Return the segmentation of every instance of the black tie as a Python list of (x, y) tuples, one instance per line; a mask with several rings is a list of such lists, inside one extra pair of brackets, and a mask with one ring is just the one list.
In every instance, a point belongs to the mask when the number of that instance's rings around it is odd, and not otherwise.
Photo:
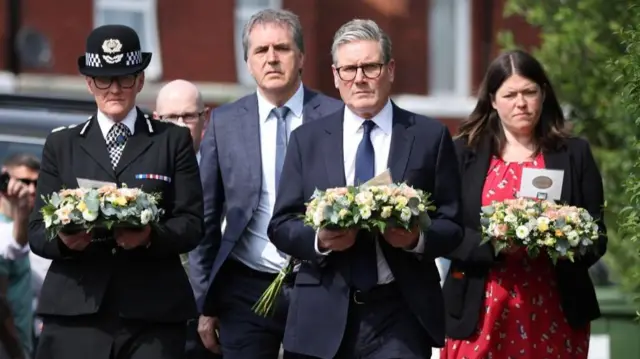
[[(352, 283), (356, 289), (365, 291), (371, 289), (376, 285), (378, 280), (377, 265), (376, 246), (375, 237), (364, 231), (360, 231), (352, 250), (351, 261), (351, 275)], [(371, 132), (376, 125), (372, 120), (365, 120), (362, 125), (364, 131), (362, 139), (358, 147), (356, 155), (355, 172), (354, 185), (359, 185), (374, 177), (375, 169), (375, 154), (372, 142), (370, 136)]]

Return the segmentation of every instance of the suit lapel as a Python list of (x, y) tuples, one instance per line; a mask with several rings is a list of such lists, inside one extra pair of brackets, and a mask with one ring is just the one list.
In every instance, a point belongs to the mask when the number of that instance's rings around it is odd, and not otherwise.
[(549, 169), (562, 170), (563, 172), (563, 180), (561, 194), (561, 202), (571, 202), (571, 185), (572, 177), (570, 156), (565, 146), (560, 149), (543, 153), (545, 168)]
[(344, 107), (343, 110), (337, 112), (326, 120), (325, 132), (326, 139), (322, 142), (324, 149), (322, 156), (324, 158), (329, 182), (329, 187), (342, 187), (346, 185), (344, 165), (343, 144), (343, 121)]
[(246, 160), (244, 166), (239, 166), (239, 168), (244, 168), (245, 173), (239, 178), (246, 178), (251, 186), (255, 188), (260, 188), (262, 181), (262, 163), (261, 152), (260, 129), (260, 121), (258, 108), (257, 95), (249, 96), (244, 104), (238, 110), (237, 116), (233, 125), (240, 141), (238, 143), (238, 150), (244, 149), (245, 156), (242, 158)]
[(307, 123), (320, 117), (321, 115), (318, 110), (320, 103), (316, 99), (317, 93), (311, 91), (304, 87), (303, 110), (303, 123)]
[[(482, 207), (482, 193), (487, 173), (489, 169), (491, 154), (491, 143), (489, 139), (485, 139), (480, 142), (476, 151), (466, 150), (464, 158), (461, 159), (463, 168), (463, 198), (466, 203), (465, 208), (470, 208), (475, 210)], [(473, 218), (477, 218), (477, 213), (473, 213)]]
[(393, 121), (392, 134), (387, 166), (390, 170), (393, 182), (403, 182), (406, 168), (410, 155), (414, 139), (413, 134), (408, 129), (411, 125), (411, 115), (408, 113), (401, 110), (393, 103)]
[(115, 178), (115, 176), (108, 153), (105, 140), (98, 124), (96, 116), (93, 116), (89, 122), (85, 125), (80, 133), (79, 143), (81, 148), (108, 174), (110, 178)]
[(153, 138), (148, 127), (147, 120), (148, 122), (148, 116), (138, 111), (137, 118), (135, 124), (135, 131), (133, 136), (128, 139), (124, 148), (123, 153), (116, 167), (116, 176), (120, 175), (131, 163), (145, 152), (153, 143)]

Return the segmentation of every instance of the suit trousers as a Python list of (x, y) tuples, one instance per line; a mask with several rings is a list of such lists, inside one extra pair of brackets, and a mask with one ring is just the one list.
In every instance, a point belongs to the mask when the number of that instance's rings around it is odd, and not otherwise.
[[(354, 290), (351, 296), (348, 313), (347, 325), (342, 342), (337, 354), (333, 359), (430, 359), (432, 352), (432, 344), (426, 331), (408, 307), (395, 283), (375, 287), (369, 293), (363, 294)], [(287, 359), (319, 359), (313, 357), (291, 353)]]
[(276, 303), (276, 307), (272, 315), (264, 317), (256, 314), (252, 308), (272, 282), (276, 278), (276, 274), (256, 271), (232, 259), (227, 259), (216, 279), (216, 306), (220, 323), (219, 332), (220, 343), (222, 348), (222, 355), (224, 359), (278, 359), (285, 328), (288, 305), (288, 294), (289, 286), (284, 285), (281, 294)]
[(153, 322), (142, 320), (121, 318), (118, 314), (113, 297), (112, 289), (108, 288), (99, 311), (95, 314), (76, 316), (43, 316), (43, 328), (37, 350), (36, 359), (183, 359), (186, 339), (186, 322), (172, 323)]

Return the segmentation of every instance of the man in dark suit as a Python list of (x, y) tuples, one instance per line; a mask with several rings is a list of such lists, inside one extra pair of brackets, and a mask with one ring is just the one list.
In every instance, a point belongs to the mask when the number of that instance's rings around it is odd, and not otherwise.
[[(372, 20), (353, 20), (340, 28), (335, 35), (332, 48), (334, 81), (346, 105), (343, 110), (298, 129), (292, 134), (282, 176), (287, 179), (280, 184), (273, 216), (268, 229), (269, 237), (278, 249), (302, 261), (292, 293), (283, 348), (304, 358), (418, 359), (431, 357), (431, 347), (444, 345), (444, 308), (438, 272), (433, 259), (451, 252), (461, 242), (463, 232), (460, 210), (460, 180), (452, 139), (446, 127), (438, 121), (405, 111), (394, 105), (389, 98), (395, 68), (389, 37)], [(433, 223), (424, 233), (419, 230), (389, 229), (379, 237), (355, 229), (315, 231), (300, 219), (314, 190), (362, 183), (389, 168), (394, 182), (403, 182), (431, 193), (436, 209), (431, 215)]]
[[(85, 123), (54, 130), (45, 143), (35, 205), (29, 224), (29, 243), (34, 254), (54, 260), (42, 287), (38, 313), (44, 317), (44, 329), (40, 339), (37, 358), (48, 359), (126, 358), (131, 359), (183, 359), (187, 320), (197, 315), (193, 293), (178, 255), (195, 248), (203, 233), (203, 209), (198, 167), (191, 137), (187, 128), (152, 120), (135, 107), (136, 96), (144, 85), (144, 73), (152, 54), (141, 52), (139, 38), (133, 29), (118, 24), (95, 28), (87, 39), (86, 53), (78, 59), (79, 71), (86, 77), (87, 87), (94, 96), (99, 111)], [(54, 239), (47, 238), (40, 209), (44, 204), (42, 198), (62, 189), (98, 185), (98, 181), (161, 193), (160, 205), (166, 212), (157, 226), (126, 230), (118, 229), (109, 233), (96, 234), (60, 232)]]
[[(278, 357), (285, 326), (287, 298), (283, 295), (277, 302), (278, 306), (272, 316), (262, 317), (253, 312), (252, 308), (286, 263), (288, 258), (271, 244), (266, 233), (271, 215), (289, 134), (295, 128), (339, 109), (339, 101), (309, 90), (301, 84), (304, 51), (301, 26), (296, 15), (287, 11), (265, 10), (253, 15), (245, 28), (243, 42), (248, 67), (258, 86), (257, 92), (214, 110), (201, 146), (201, 171), (205, 208), (205, 235), (199, 247), (190, 254), (189, 266), (192, 283), (196, 287), (198, 304), (202, 312), (199, 329), (204, 345), (213, 351), (222, 352), (225, 359), (274, 359)], [(226, 210), (226, 227), (223, 235), (220, 229), (224, 206)], [(286, 183), (290, 180), (283, 176), (282, 181)], [(219, 342), (215, 331), (219, 331)]]

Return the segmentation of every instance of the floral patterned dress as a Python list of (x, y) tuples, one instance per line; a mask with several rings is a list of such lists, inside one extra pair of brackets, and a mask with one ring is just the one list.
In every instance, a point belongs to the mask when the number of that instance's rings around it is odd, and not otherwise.
[[(534, 259), (529, 258), (524, 250), (520, 249), (513, 253), (506, 255), (504, 261), (495, 264), (488, 275), (485, 286), (485, 297), (476, 335), (464, 340), (448, 340), (440, 355), (440, 359), (514, 359), (518, 358), (537, 359), (587, 359), (590, 330), (588, 326), (577, 330), (570, 327), (566, 320), (561, 307), (559, 294), (557, 290), (553, 265), (546, 255), (541, 255)], [(483, 191), (482, 205), (486, 205), (509, 198), (513, 198), (520, 184), (520, 176), (524, 167), (544, 168), (544, 159), (540, 154), (533, 161), (517, 163), (503, 161), (495, 156), (491, 161)]]

